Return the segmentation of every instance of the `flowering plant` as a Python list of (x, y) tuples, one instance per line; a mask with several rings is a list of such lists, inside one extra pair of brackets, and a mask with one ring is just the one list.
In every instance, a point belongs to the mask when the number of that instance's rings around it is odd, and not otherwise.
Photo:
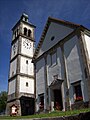
[(75, 101), (79, 101), (83, 100), (83, 97), (81, 96), (77, 96), (79, 97), (76, 97)]

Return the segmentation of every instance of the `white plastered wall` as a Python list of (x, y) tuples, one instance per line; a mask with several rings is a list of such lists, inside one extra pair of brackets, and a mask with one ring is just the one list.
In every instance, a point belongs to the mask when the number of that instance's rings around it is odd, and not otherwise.
[[(41, 60), (37, 62), (36, 67), (36, 100), (37, 98), (36, 107), (36, 111), (40, 110), (39, 109), (39, 96), (37, 96), (43, 93), (45, 93), (45, 73), (44, 72), (45, 62), (43, 57)], [(45, 98), (44, 97), (44, 99), (45, 99)]]
[(41, 60), (37, 62), (36, 67), (36, 82), (37, 94), (40, 94), (45, 92), (45, 80), (44, 73), (45, 75), (44, 70), (44, 65), (45, 67), (44, 59), (41, 59)]
[[(86, 53), (87, 59), (90, 67), (90, 35), (84, 34), (84, 40), (83, 38), (84, 42)], [(90, 96), (89, 98), (90, 94), (90, 88), (89, 90), (90, 86), (90, 81), (89, 80), (85, 80), (86, 83), (87, 81), (87, 86), (89, 87), (85, 87), (88, 89), (88, 94), (87, 92), (88, 96), (87, 98), (85, 95), (85, 99), (86, 101), (89, 100)]]
[(17, 61), (17, 59), (15, 59), (12, 63), (11, 61), (10, 68), (10, 77), (11, 77), (16, 74)]
[(68, 41), (64, 44), (64, 52), (66, 60), (67, 77), (68, 80), (67, 81), (69, 89), (70, 95), (70, 104), (73, 104), (74, 102), (74, 94), (72, 82), (74, 84), (75, 82), (82, 81), (80, 82), (82, 91), (82, 93), (84, 102), (85, 101), (86, 101), (88, 100), (87, 89), (86, 81), (84, 73), (84, 67), (83, 58), (82, 58), (80, 49), (78, 37), (76, 36), (73, 37), (73, 38)]
[[(21, 77), (20, 78), (20, 84), (19, 82), (20, 86), (19, 91), (23, 93), (27, 93), (34, 94), (34, 79), (33, 78)], [(26, 83), (28, 83), (28, 86), (26, 86)]]
[[(17, 55), (18, 49), (18, 40), (12, 45), (11, 50), (11, 59)], [(14, 49), (15, 49), (15, 53), (14, 54)], [(15, 44), (15, 48), (14, 47)]]
[[(33, 60), (25, 57), (21, 57), (20, 60), (20, 73), (22, 73), (30, 75), (34, 75), (34, 66), (32, 62), (31, 61)], [(26, 64), (26, 61), (28, 61), (28, 64)]]
[(9, 86), (8, 95), (15, 93), (16, 83), (16, 79), (13, 80), (9, 82)]
[(90, 36), (89, 36), (85, 34), (84, 37), (85, 37), (85, 41), (88, 54), (89, 58), (90, 61)]
[[(55, 23), (52, 22), (49, 27), (46, 35), (42, 45), (39, 52), (38, 56), (39, 56), (49, 49), (53, 46), (58, 42), (64, 38), (73, 31), (73, 29), (65, 26), (63, 25), (62, 25)], [(54, 40), (51, 40), (52, 37), (54, 37)]]

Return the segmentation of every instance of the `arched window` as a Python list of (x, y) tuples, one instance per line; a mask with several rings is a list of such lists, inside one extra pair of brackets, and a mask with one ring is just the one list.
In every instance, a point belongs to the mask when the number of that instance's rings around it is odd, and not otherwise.
[(27, 35), (27, 28), (25, 26), (24, 31), (24, 35)]
[(28, 36), (29, 38), (31, 34), (31, 30), (29, 28), (28, 32)]

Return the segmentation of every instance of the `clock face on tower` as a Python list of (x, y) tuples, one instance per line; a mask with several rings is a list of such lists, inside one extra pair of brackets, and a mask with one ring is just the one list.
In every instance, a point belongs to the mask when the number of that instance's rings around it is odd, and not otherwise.
[(30, 49), (31, 48), (31, 44), (30, 40), (26, 39), (23, 41), (23, 45), (26, 49)]
[(11, 59), (15, 56), (17, 55), (18, 43), (18, 41), (16, 41), (12, 46)]

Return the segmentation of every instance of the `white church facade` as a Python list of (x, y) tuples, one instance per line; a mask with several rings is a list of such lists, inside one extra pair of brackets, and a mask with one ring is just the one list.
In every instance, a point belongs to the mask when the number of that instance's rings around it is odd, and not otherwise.
[(36, 104), (35, 106), (36, 112), (41, 111), (45, 111), (49, 110), (50, 111), (57, 110), (61, 110), (65, 111), (65, 110), (83, 107), (89, 107), (90, 97), (90, 31), (86, 28), (84, 26), (75, 24), (70, 22), (64, 21), (49, 17), (46, 24), (34, 54), (33, 60), (35, 68), (35, 88)]

